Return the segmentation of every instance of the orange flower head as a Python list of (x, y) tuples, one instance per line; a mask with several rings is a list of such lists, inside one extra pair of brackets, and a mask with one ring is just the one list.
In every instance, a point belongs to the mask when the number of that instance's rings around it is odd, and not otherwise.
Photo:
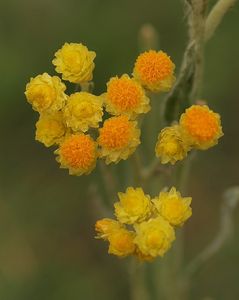
[(105, 121), (104, 124), (103, 128), (100, 129), (99, 144), (101, 146), (105, 147), (109, 149), (119, 149), (123, 148), (128, 144), (131, 137), (132, 129), (132, 124), (126, 116), (120, 116), (118, 117), (113, 117)]
[(217, 144), (219, 138), (223, 135), (220, 118), (219, 114), (215, 113), (211, 110), (205, 105), (193, 105), (185, 111), (182, 115), (180, 119), (180, 124), (189, 140), (192, 145), (199, 149), (205, 150)]
[(145, 92), (141, 85), (134, 79), (129, 77), (128, 75), (124, 74), (121, 78), (115, 77), (111, 78), (107, 85), (107, 92), (105, 95), (106, 110), (114, 115), (124, 114), (130, 117), (135, 117), (139, 114), (148, 112), (150, 108), (149, 103), (149, 99), (146, 97)]
[(105, 121), (103, 127), (99, 129), (99, 133), (98, 142), (100, 147), (100, 157), (105, 158), (107, 164), (113, 162), (117, 163), (122, 159), (127, 159), (129, 155), (133, 153), (140, 142), (139, 139), (140, 134), (140, 130), (136, 127), (138, 122), (134, 121), (130, 121), (126, 115), (120, 115), (122, 116), (111, 117)]
[(96, 162), (97, 155), (96, 144), (92, 138), (88, 135), (82, 134), (75, 134), (67, 137), (62, 143), (59, 149), (55, 152), (60, 155), (57, 160), (61, 163), (61, 168), (68, 168), (70, 174), (75, 175), (89, 174), (95, 166)]
[(171, 87), (175, 80), (174, 73), (175, 66), (168, 55), (162, 51), (149, 50), (149, 51), (143, 53), (139, 55), (136, 61), (133, 72), (134, 77), (146, 88), (153, 92), (168, 91)]

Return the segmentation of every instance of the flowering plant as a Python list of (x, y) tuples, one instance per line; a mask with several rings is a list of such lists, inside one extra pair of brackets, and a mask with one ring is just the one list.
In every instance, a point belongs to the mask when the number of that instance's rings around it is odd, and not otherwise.
[[(114, 203), (114, 212), (115, 218), (106, 216), (95, 223), (96, 238), (108, 242), (108, 253), (123, 258), (131, 255), (135, 261), (150, 262), (170, 251), (174, 242), (181, 238), (182, 227), (192, 214), (192, 197), (185, 197), (185, 172), (196, 150), (203, 151), (215, 146), (223, 135), (220, 115), (212, 110), (205, 101), (198, 96), (201, 79), (201, 66), (197, 61), (204, 55), (198, 49), (203, 46), (202, 37), (194, 35), (196, 33), (207, 34), (196, 21), (199, 17), (206, 21), (205, 1), (186, 1), (192, 19), (190, 40), (178, 78), (176, 79), (174, 62), (168, 54), (162, 50), (148, 49), (144, 51), (136, 58), (131, 74), (120, 74), (110, 78), (103, 93), (95, 96), (92, 89), (95, 53), (81, 43), (66, 43), (55, 53), (55, 57), (52, 61), (56, 71), (62, 78), (44, 73), (31, 79), (27, 85), (25, 93), (27, 100), (39, 114), (39, 119), (36, 124), (36, 139), (47, 147), (56, 147), (54, 152), (61, 168), (67, 169), (70, 175), (89, 175), (99, 164), (105, 181), (106, 188), (110, 188), (112, 198), (116, 196), (117, 192), (111, 184), (114, 180), (114, 175), (108, 165), (117, 164), (128, 159), (129, 163), (124, 176), (135, 176), (134, 183), (122, 187), (125, 192), (118, 192), (119, 201)], [(156, 156), (149, 161), (138, 147), (145, 144), (145, 136), (144, 129), (150, 118), (150, 110), (160, 110), (157, 124), (158, 136), (150, 146)], [(73, 93), (67, 92), (67, 82), (74, 83), (77, 87)], [(164, 92), (169, 92), (164, 101), (159, 97)], [(171, 176), (170, 180), (164, 180), (168, 171)], [(147, 131), (151, 134), (152, 127)]]

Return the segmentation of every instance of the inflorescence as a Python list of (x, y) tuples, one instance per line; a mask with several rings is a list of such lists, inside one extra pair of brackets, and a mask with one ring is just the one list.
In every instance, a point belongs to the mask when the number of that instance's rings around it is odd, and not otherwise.
[[(170, 91), (175, 81), (174, 70), (175, 66), (170, 57), (162, 51), (149, 50), (139, 55), (134, 65), (131, 76), (125, 74), (113, 77), (108, 81), (105, 93), (96, 96), (84, 87), (90, 86), (93, 76), (95, 53), (82, 44), (72, 43), (66, 43), (56, 53), (52, 62), (57, 73), (61, 74), (63, 80), (76, 84), (77, 90), (69, 96), (66, 92), (66, 84), (57, 76), (51, 76), (45, 73), (32, 78), (26, 86), (25, 95), (32, 108), (39, 113), (39, 119), (36, 124), (36, 131), (35, 138), (47, 147), (56, 146), (55, 153), (61, 168), (67, 168), (70, 175), (87, 175), (95, 168), (98, 159), (103, 159), (106, 164), (117, 163), (121, 160), (125, 160), (134, 153), (140, 142), (141, 131), (139, 121), (139, 116), (147, 113), (151, 110), (149, 94)], [(97, 237), (109, 241), (109, 253), (122, 257), (135, 254), (140, 260), (149, 261), (166, 253), (175, 238), (175, 228), (182, 226), (192, 213), (190, 205), (191, 201), (190, 197), (183, 198), (175, 188), (160, 193), (158, 197), (151, 199), (149, 195), (145, 195), (142, 189), (129, 187), (125, 193), (119, 193), (119, 202), (115, 203), (115, 215), (117, 220), (104, 218), (96, 223)], [(155, 148), (156, 155), (162, 164), (169, 163), (173, 164), (184, 159), (192, 149), (205, 150), (217, 144), (219, 138), (223, 135), (219, 113), (215, 113), (205, 105), (193, 105), (187, 109), (176, 123), (162, 129), (158, 136)]]
[(97, 221), (95, 227), (97, 233), (97, 237), (109, 242), (108, 254), (113, 254), (119, 257), (125, 257), (131, 255), (135, 256), (142, 261), (150, 261), (159, 256), (163, 256), (170, 248), (175, 238), (175, 228), (183, 226), (184, 222), (192, 215), (192, 210), (190, 206), (191, 202), (191, 197), (182, 197), (180, 193), (173, 187), (168, 191), (163, 191), (156, 197), (151, 200), (150, 196), (145, 194), (142, 188), (136, 188), (128, 187), (125, 193), (118, 193), (119, 201), (114, 204), (116, 219), (105, 218)]
[[(69, 170), (69, 174), (76, 175), (88, 174), (94, 169), (97, 159), (104, 159), (107, 164), (118, 163), (121, 159), (126, 160), (136, 149), (140, 142), (141, 131), (139, 127), (138, 118), (141, 114), (145, 114), (151, 109), (150, 102), (147, 92), (157, 92), (169, 90), (174, 82), (174, 65), (169, 56), (164, 52), (149, 51), (142, 54), (137, 58), (133, 72), (133, 78), (126, 74), (113, 77), (107, 83), (106, 92), (98, 96), (83, 90), (84, 85), (88, 84), (93, 78), (95, 52), (91, 51), (84, 45), (75, 43), (65, 43), (62, 48), (55, 53), (55, 57), (52, 62), (57, 72), (61, 74), (63, 80), (68, 81), (82, 87), (82, 91), (73, 93), (70, 95), (66, 95), (66, 84), (57, 76), (50, 76), (47, 72), (32, 78), (27, 85), (25, 94), (28, 101), (40, 115), (39, 119), (36, 124), (36, 140), (42, 142), (46, 147), (57, 146), (55, 153), (60, 166)], [(110, 117), (105, 118), (104, 113)]]

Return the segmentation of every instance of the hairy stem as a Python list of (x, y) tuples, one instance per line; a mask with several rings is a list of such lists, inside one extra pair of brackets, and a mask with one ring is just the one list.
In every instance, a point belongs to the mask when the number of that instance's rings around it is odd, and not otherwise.
[(221, 208), (220, 224), (218, 233), (215, 237), (195, 259), (188, 265), (185, 271), (186, 277), (190, 277), (200, 269), (206, 261), (207, 261), (217, 253), (222, 247), (231, 235), (233, 231), (232, 214), (237, 205), (239, 201), (239, 187), (234, 187), (226, 191), (224, 195), (224, 199), (222, 203)]
[(205, 41), (208, 41), (213, 35), (218, 26), (221, 22), (224, 16), (231, 7), (235, 4), (237, 0), (219, 0), (212, 9), (208, 16), (206, 20), (205, 29)]
[(172, 90), (166, 98), (165, 118), (167, 123), (171, 124), (174, 120), (178, 120), (179, 117), (184, 110), (199, 97), (203, 71), (203, 60), (204, 38), (205, 17), (207, 5), (207, 0), (185, 0), (185, 13), (188, 18), (188, 26), (189, 38), (188, 45), (185, 52), (176, 84)]

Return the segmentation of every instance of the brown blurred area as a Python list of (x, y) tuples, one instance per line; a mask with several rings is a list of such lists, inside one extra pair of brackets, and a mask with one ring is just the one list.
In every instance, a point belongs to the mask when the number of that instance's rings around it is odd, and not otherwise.
[[(34, 125), (37, 119), (37, 115), (26, 101), (24, 94), (25, 86), (29, 78), (45, 72), (55, 74), (51, 61), (55, 52), (65, 42), (82, 42), (97, 53), (94, 76), (95, 92), (99, 94), (105, 90), (105, 84), (111, 76), (124, 73), (131, 73), (133, 63), (139, 52), (138, 33), (143, 24), (150, 23), (157, 29), (159, 37), (159, 47), (169, 53), (176, 65), (178, 71), (187, 40), (186, 21), (180, 1), (128, 0), (117, 1), (101, 0), (39, 0), (10, 0), (6, 1), (0, 0), (0, 62), (1, 70), (0, 133), (1, 139), (0, 154), (0, 300), (54, 300), (129, 299), (129, 285), (124, 261), (108, 255), (105, 243), (94, 240), (94, 223), (99, 216), (97, 203), (93, 201), (89, 189), (93, 182), (103, 181), (98, 171), (87, 177), (70, 177), (65, 170), (59, 169), (52, 150), (46, 148), (34, 140)], [(239, 127), (238, 123), (239, 101), (239, 57), (239, 5), (237, 4), (227, 15), (206, 48), (206, 55), (203, 97), (207, 99), (210, 107), (221, 114), (224, 134), (217, 147), (199, 153), (194, 161), (190, 177), (188, 192), (193, 198), (193, 216), (186, 226), (186, 260), (189, 260), (210, 241), (217, 231), (219, 222), (219, 213), (222, 194), (230, 186), (239, 185)], [(234, 214), (235, 228), (233, 237), (218, 254), (206, 263), (194, 279), (191, 295), (191, 299), (238, 300), (239, 296), (238, 276), (239, 252), (239, 207)], [(209, 1), (211, 5), (216, 1)]]

